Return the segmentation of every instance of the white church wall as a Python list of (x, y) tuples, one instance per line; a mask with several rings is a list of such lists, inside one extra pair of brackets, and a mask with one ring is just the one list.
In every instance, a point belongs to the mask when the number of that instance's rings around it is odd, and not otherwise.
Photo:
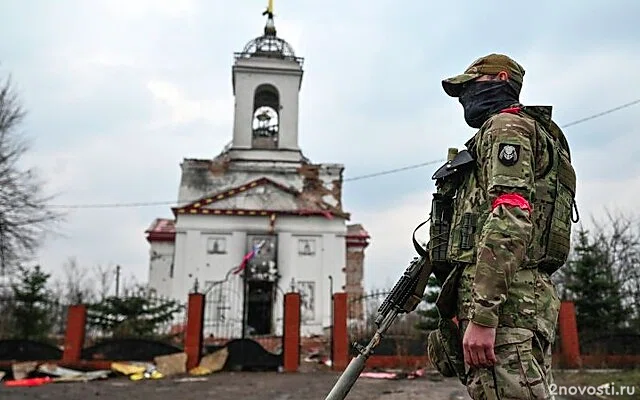
[(173, 242), (160, 241), (150, 243), (149, 258), (149, 273), (148, 282), (149, 288), (153, 289), (156, 295), (164, 297), (171, 297), (172, 289), (172, 272), (175, 246)]
[[(280, 276), (273, 319), (277, 334), (282, 334), (283, 294), (293, 289), (300, 292), (303, 296), (302, 327), (303, 334), (321, 334), (323, 328), (331, 325), (330, 283), (329, 276), (333, 277), (333, 289), (338, 292), (345, 283), (344, 271), (346, 256), (345, 238), (346, 230), (344, 220), (337, 218), (331, 220), (321, 217), (280, 216), (276, 219), (274, 227), (278, 245), (277, 264)], [(238, 265), (247, 251), (246, 232), (264, 234), (268, 232), (269, 222), (267, 217), (180, 215), (176, 224), (176, 250), (172, 296), (182, 300), (192, 288), (196, 278), (201, 289), (206, 288), (213, 282), (223, 280), (228, 271)], [(224, 239), (225, 252), (211, 253), (211, 239)], [(305, 254), (304, 246), (307, 242), (312, 248), (312, 254)], [(237, 315), (242, 309), (233, 309), (230, 313)]]

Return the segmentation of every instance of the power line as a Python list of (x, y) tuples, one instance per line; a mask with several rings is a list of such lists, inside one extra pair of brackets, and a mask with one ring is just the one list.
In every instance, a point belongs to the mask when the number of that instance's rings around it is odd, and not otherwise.
[(569, 123), (561, 127), (565, 128), (579, 124), (596, 118), (613, 113), (613, 112), (627, 108), (640, 103), (640, 98), (631, 102), (618, 106), (602, 112), (585, 117)]
[[(154, 202), (143, 202), (121, 203), (89, 204), (55, 205), (49, 205), (48, 208), (69, 209), (89, 209), (112, 208), (131, 208), (166, 205), (177, 205), (176, 201), (158, 201)], [(351, 182), (395, 173), (419, 168), (445, 161), (443, 159), (439, 159), (388, 170), (381, 171), (374, 173), (366, 174), (344, 179), (343, 182)], [(565, 124), (560, 128), (566, 128), (580, 124), (615, 112), (635, 105), (640, 103), (640, 99), (635, 100), (615, 107)], [(193, 199), (196, 201), (201, 199)]]
[[(159, 201), (155, 202), (144, 202), (122, 203), (87, 204), (63, 205), (49, 205), (48, 208), (71, 209), (84, 209), (93, 208), (97, 209), (102, 208), (130, 208), (165, 205), (177, 205), (176, 201)], [(444, 162), (443, 158), (426, 162), (385, 171), (357, 176), (350, 178), (343, 179), (343, 182), (350, 181), (354, 181), (374, 177), (390, 174), (406, 170), (414, 169), (430, 165), (437, 163)], [(187, 203), (198, 201), (200, 198), (184, 202)], [(247, 194), (244, 196), (252, 196), (252, 194)]]
[(343, 182), (360, 180), (368, 178), (380, 176), (390, 174), (407, 170), (414, 169), (430, 165), (437, 163), (444, 162), (444, 159), (440, 159), (438, 160), (434, 160), (418, 164), (403, 167), (379, 172), (362, 175), (350, 178), (343, 179)]

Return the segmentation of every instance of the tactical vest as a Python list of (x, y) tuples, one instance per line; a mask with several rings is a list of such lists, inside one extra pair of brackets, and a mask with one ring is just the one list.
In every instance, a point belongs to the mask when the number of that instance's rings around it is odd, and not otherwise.
[[(535, 179), (535, 193), (532, 205), (533, 238), (527, 253), (527, 266), (534, 266), (550, 275), (559, 269), (566, 262), (570, 248), (572, 222), (578, 222), (577, 208), (575, 201), (576, 175), (572, 166), (568, 143), (560, 128), (550, 119), (550, 107), (523, 107), (516, 112), (520, 115), (532, 117), (536, 122), (537, 138), (546, 142), (544, 147), (548, 155), (547, 169), (539, 171)], [(467, 143), (467, 149), (460, 152), (450, 148), (447, 161), (432, 177), (436, 184), (436, 189), (432, 201), (429, 250), (431, 259), (434, 264), (434, 272), (440, 270), (445, 278), (453, 262), (475, 263), (477, 251), (476, 247), (482, 227), (490, 212), (490, 204), (483, 202), (474, 205), (472, 212), (465, 212), (460, 215), (460, 202), (469, 195), (467, 186), (474, 186), (476, 177), (477, 165), (473, 149), (469, 145), (474, 139)]]

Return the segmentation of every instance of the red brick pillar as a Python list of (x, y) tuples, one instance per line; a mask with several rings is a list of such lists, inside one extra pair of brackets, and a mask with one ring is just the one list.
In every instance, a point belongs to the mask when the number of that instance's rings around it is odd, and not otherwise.
[(81, 357), (81, 353), (84, 345), (86, 330), (87, 309), (85, 305), (73, 305), (68, 307), (67, 319), (63, 355), (63, 362), (67, 363), (80, 361)]
[(204, 311), (205, 299), (205, 295), (200, 293), (189, 293), (187, 316), (187, 324), (184, 341), (184, 350), (187, 355), (187, 370), (190, 370), (198, 366), (200, 361), (202, 351), (203, 339)]
[(348, 364), (350, 359), (349, 354), (349, 341), (347, 327), (347, 293), (334, 293), (333, 298), (333, 333), (332, 338), (333, 342), (332, 369), (341, 371), (345, 369)]
[(575, 308), (574, 302), (568, 301), (563, 301), (561, 304), (558, 321), (558, 327), (560, 336), (561, 358), (565, 368), (579, 368), (581, 364), (580, 350)]
[(301, 339), (300, 334), (300, 293), (287, 293), (284, 297), (284, 311), (283, 348), (284, 372), (297, 372), (299, 367)]

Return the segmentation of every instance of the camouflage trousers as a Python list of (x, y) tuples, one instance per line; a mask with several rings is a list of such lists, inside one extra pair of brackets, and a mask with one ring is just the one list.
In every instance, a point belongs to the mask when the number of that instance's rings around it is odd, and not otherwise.
[(549, 389), (553, 381), (551, 366), (551, 358), (552, 352), (551, 345), (547, 341), (528, 329), (505, 327), (498, 327), (494, 349), (497, 360), (497, 364), (492, 368), (467, 368), (467, 389), (470, 396), (475, 400), (541, 400), (554, 399)]

